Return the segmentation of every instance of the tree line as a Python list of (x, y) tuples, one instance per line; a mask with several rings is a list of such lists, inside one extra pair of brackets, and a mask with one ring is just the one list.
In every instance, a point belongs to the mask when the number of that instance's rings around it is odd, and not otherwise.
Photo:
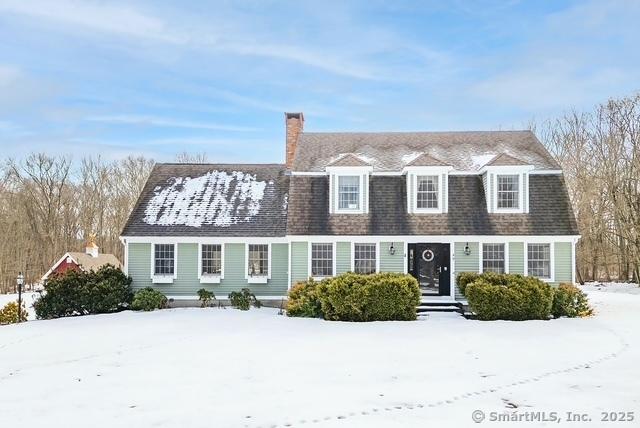
[(572, 111), (560, 117), (531, 127), (563, 168), (564, 176), (582, 237), (577, 246), (577, 281), (605, 280), (638, 281), (640, 272), (640, 94), (632, 96), (609, 100), (588, 112)]
[[(95, 232), (102, 252), (112, 253), (122, 260), (123, 250), (119, 236), (154, 164), (153, 160), (143, 157), (130, 157), (117, 161), (106, 161), (100, 157), (85, 157), (75, 164), (69, 157), (34, 153), (21, 160), (9, 159), (0, 168), (0, 293), (14, 290), (17, 272), (24, 271), (27, 284), (37, 281), (61, 255), (68, 251), (82, 251), (88, 235)], [(640, 94), (634, 96), (612, 99), (587, 112), (572, 111), (552, 120), (531, 124), (531, 128), (561, 165), (582, 238), (577, 245), (577, 280), (631, 280), (638, 282), (640, 269)], [(207, 161), (205, 154), (191, 155), (183, 152), (175, 157), (178, 162), (202, 163)]]

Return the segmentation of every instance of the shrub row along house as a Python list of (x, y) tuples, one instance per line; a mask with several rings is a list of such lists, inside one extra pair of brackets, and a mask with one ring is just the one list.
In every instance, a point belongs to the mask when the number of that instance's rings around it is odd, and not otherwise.
[(286, 164), (156, 164), (120, 238), (125, 246), (125, 270), (133, 279), (133, 288), (154, 287), (175, 298), (194, 298), (198, 289), (205, 287), (222, 296), (248, 286), (259, 299), (280, 299), (296, 281), (334, 276), (344, 272), (405, 272), (417, 278), (423, 293), (438, 301), (462, 298), (453, 285), (455, 273), (494, 271), (535, 276), (551, 283), (574, 282), (575, 248), (579, 235), (560, 166), (530, 131), (371, 133), (305, 133), (303, 113), (286, 113)]

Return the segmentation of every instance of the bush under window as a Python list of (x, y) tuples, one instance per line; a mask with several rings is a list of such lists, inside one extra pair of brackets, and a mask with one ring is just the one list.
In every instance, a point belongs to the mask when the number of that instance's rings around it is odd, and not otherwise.
[(355, 321), (416, 320), (416, 307), (420, 302), (421, 293), (417, 281), (412, 276), (394, 273), (382, 273), (367, 275), (351, 273), (346, 273), (333, 278), (329, 278), (317, 283), (310, 281), (298, 284), (289, 292), (288, 315), (293, 316), (320, 316), (328, 320)]
[(526, 277), (516, 274), (499, 274), (489, 272), (478, 275), (477, 279), (464, 286), (464, 294), (468, 301), (471, 309), (480, 320), (516, 320), (549, 319), (553, 302), (554, 290), (550, 285), (534, 277)]
[(158, 309), (163, 309), (167, 307), (167, 297), (161, 292), (150, 287), (147, 287), (136, 291), (131, 307), (133, 310), (152, 311)]
[(45, 285), (44, 290), (35, 302), (34, 307), (38, 319), (46, 319), (70, 316), (115, 312), (126, 309), (131, 303), (133, 295), (130, 285), (132, 281), (130, 277), (126, 276), (120, 269), (107, 265), (96, 271), (85, 272), (72, 270), (67, 271), (63, 274), (51, 277)]
[(287, 315), (293, 317), (306, 317), (317, 318), (322, 317), (321, 305), (318, 294), (318, 289), (317, 285), (320, 284), (311, 278), (307, 281), (298, 283), (294, 285), (288, 293), (287, 310)]
[(252, 305), (257, 308), (261, 307), (262, 304), (251, 291), (251, 290), (247, 288), (243, 288), (240, 292), (236, 292), (236, 291), (229, 293), (228, 298), (232, 306), (237, 309), (244, 310), (249, 310)]
[(572, 318), (575, 317), (584, 317), (592, 315), (593, 311), (589, 304), (588, 299), (585, 293), (573, 284), (563, 283), (555, 290), (552, 308), (552, 315), (557, 318), (564, 316)]

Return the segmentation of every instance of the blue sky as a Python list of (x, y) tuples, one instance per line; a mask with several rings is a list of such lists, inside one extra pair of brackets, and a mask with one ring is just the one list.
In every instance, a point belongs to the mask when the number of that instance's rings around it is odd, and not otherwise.
[(34, 150), (80, 156), (95, 153), (112, 160), (131, 154), (143, 154), (160, 161), (172, 161), (178, 152), (206, 153), (213, 162), (282, 162), (284, 155), (284, 111), (304, 111), (307, 131), (451, 130), (522, 129), (533, 119), (544, 120), (572, 108), (587, 109), (608, 98), (640, 91), (640, 1), (468, 1), (297, 1), (293, 2), (257, 1), (144, 1), (0, 0), (0, 146), (4, 156), (19, 157)]

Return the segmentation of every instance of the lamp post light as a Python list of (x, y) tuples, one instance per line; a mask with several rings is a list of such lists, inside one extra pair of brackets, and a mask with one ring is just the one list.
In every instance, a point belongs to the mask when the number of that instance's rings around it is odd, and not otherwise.
[(18, 318), (17, 322), (19, 323), (21, 320), (21, 307), (22, 301), (21, 297), (22, 291), (22, 287), (24, 283), (24, 276), (22, 272), (19, 272), (18, 276), (17, 277), (18, 299)]

